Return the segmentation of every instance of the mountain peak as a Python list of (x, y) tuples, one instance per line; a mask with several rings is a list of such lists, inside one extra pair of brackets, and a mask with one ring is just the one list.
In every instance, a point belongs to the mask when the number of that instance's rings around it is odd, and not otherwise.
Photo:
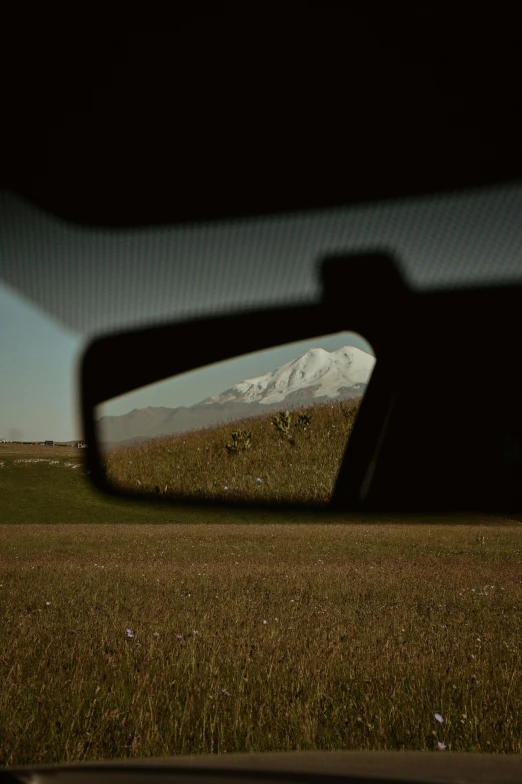
[(262, 376), (248, 379), (238, 383), (219, 395), (206, 399), (203, 404), (236, 402), (272, 404), (288, 400), (297, 401), (306, 398), (337, 397), (348, 394), (353, 388), (353, 395), (360, 394), (361, 386), (367, 385), (375, 363), (375, 357), (353, 346), (345, 346), (331, 352), (319, 347), (310, 349), (299, 357)]

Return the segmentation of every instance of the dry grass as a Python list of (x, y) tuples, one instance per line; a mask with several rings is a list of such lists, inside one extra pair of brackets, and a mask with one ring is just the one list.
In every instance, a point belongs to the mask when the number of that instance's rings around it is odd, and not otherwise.
[[(135, 523), (201, 522), (209, 520), (209, 511), (196, 508), (181, 509), (174, 506), (125, 500), (106, 496), (95, 489), (91, 483), (85, 467), (86, 450), (77, 448), (0, 444), (0, 524), (35, 523)], [(213, 511), (211, 519), (215, 522), (224, 522), (235, 517), (233, 512), (225, 509)]]
[(85, 450), (70, 446), (42, 446), (38, 444), (2, 443), (0, 446), (0, 459), (5, 457), (22, 458), (51, 459), (70, 458), (74, 457), (83, 460)]
[(442, 742), (448, 750), (522, 753), (521, 633), (522, 629), (521, 525), (507, 523), (487, 526), (417, 525), (96, 525), (0, 525), (0, 765), (198, 753), (307, 749), (400, 749), (433, 750)]
[[(157, 492), (169, 496), (199, 497), (215, 500), (246, 500), (327, 503), (330, 499), (341, 462), (360, 404), (359, 400), (323, 404), (297, 409), (291, 412), (291, 426), (289, 436), (281, 436), (272, 424), (272, 414), (242, 420), (174, 436), (164, 436), (139, 444), (107, 450), (105, 456), (107, 475), (113, 485), (135, 490), (136, 494)], [(225, 447), (232, 442), (232, 431), (245, 429), (251, 432), (251, 446), (247, 450), (232, 453)], [(311, 424), (307, 427), (298, 427), (298, 413), (311, 415)]]

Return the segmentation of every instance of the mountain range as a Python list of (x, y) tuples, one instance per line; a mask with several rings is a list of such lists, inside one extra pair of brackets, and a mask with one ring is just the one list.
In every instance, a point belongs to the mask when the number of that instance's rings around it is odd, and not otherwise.
[(284, 364), (272, 371), (261, 376), (241, 381), (218, 395), (207, 398), (191, 406), (170, 407), (150, 407), (132, 410), (126, 414), (117, 416), (103, 416), (98, 421), (101, 442), (107, 448), (146, 440), (162, 435), (181, 433), (207, 426), (281, 410), (309, 405), (334, 399), (341, 400), (363, 396), (375, 364), (375, 357), (353, 346), (345, 346), (331, 352), (318, 348), (311, 349), (301, 356)]

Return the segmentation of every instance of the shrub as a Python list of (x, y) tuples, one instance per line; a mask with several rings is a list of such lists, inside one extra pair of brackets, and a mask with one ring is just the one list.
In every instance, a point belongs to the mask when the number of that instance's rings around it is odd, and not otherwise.
[(311, 416), (304, 413), (300, 413), (298, 416), (298, 420), (297, 421), (296, 426), (304, 429), (308, 427), (311, 423)]
[(232, 443), (228, 443), (224, 446), (229, 453), (237, 453), (249, 449), (251, 445), (252, 434), (252, 430), (237, 430), (232, 432)]
[(279, 415), (272, 418), (272, 424), (276, 429), (282, 436), (288, 436), (290, 431), (290, 425), (291, 419), (290, 414), (287, 410), (286, 412), (279, 412)]

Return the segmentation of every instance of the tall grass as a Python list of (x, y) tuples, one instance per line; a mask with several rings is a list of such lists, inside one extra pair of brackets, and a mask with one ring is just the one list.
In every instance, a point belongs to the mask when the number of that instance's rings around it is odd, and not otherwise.
[[(94, 488), (85, 469), (85, 450), (62, 447), (44, 447), (28, 445), (0, 444), (0, 524), (11, 523), (117, 523), (178, 523), (242, 521), (242, 516), (237, 509), (213, 509), (210, 514), (208, 509), (173, 506), (128, 500), (107, 496)], [(250, 519), (261, 522), (269, 516), (263, 513), (249, 514)]]
[(227, 752), (310, 749), (404, 749), (522, 753), (522, 531), (520, 526), (374, 525), (196, 525), (0, 526), (0, 765)]
[[(133, 490), (138, 494), (155, 492), (169, 496), (201, 497), (212, 500), (282, 501), (327, 503), (330, 499), (343, 456), (360, 404), (360, 398), (352, 401), (316, 405), (290, 411), (291, 424), (289, 434), (282, 434), (273, 424), (273, 413), (173, 436), (165, 436), (130, 446), (124, 446), (106, 451), (104, 460), (109, 481), (114, 485)], [(232, 432), (242, 430), (251, 432), (250, 447), (236, 451), (227, 449), (227, 445), (233, 445)], [(299, 425), (299, 413), (311, 417), (310, 425)]]

